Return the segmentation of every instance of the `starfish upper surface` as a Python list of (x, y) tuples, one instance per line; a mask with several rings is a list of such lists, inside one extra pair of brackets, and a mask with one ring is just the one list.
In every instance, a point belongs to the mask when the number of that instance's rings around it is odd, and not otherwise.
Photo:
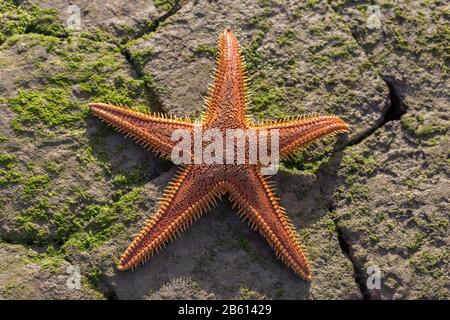
[[(140, 262), (145, 262), (149, 257), (191, 224), (194, 220), (216, 204), (216, 200), (227, 194), (243, 218), (249, 220), (250, 224), (262, 234), (280, 259), (304, 280), (311, 280), (311, 269), (302, 248), (299, 237), (278, 200), (267, 177), (260, 175), (261, 163), (251, 164), (188, 164), (182, 167), (166, 190), (156, 213), (146, 220), (141, 230), (126, 250), (119, 261), (118, 268), (123, 270), (135, 267)], [(256, 131), (277, 129), (279, 133), (279, 154), (282, 159), (313, 142), (321, 138), (348, 131), (348, 125), (337, 116), (308, 116), (258, 125), (249, 120), (246, 114), (248, 99), (246, 93), (246, 80), (244, 72), (244, 63), (241, 57), (238, 41), (231, 29), (227, 28), (220, 34), (217, 66), (214, 83), (206, 102), (206, 111), (200, 124), (186, 119), (141, 113), (129, 109), (101, 103), (88, 104), (93, 113), (118, 129), (133, 137), (145, 146), (162, 156), (169, 157), (176, 144), (171, 138), (174, 131), (181, 128), (192, 134), (198, 125), (203, 129), (214, 128), (225, 134), (226, 129), (251, 129)]]

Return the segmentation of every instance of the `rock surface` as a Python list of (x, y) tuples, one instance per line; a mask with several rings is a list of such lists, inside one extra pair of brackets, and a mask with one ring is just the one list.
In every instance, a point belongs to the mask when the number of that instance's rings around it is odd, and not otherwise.
[[(382, 281), (381, 290), (367, 290), (366, 295), (371, 298), (394, 299), (449, 299), (449, 233), (448, 229), (450, 209), (448, 191), (450, 185), (449, 172), (449, 127), (449, 53), (446, 38), (449, 34), (449, 5), (443, 1), (402, 3), (394, 5), (387, 1), (380, 2), (381, 28), (367, 31), (364, 20), (371, 11), (362, 2), (342, 1), (336, 9), (345, 18), (358, 42), (390, 87), (391, 107), (387, 116), (387, 123), (366, 139), (354, 146), (345, 149), (338, 175), (344, 182), (337, 191), (336, 209), (338, 228), (349, 246), (352, 259), (359, 270), (363, 270), (372, 265), (380, 268)], [(361, 279), (367, 279), (367, 273), (360, 272)]]
[(68, 262), (60, 261), (58, 257), (53, 257), (39, 254), (32, 250), (19, 245), (14, 245), (2, 243), (0, 246), (0, 285), (0, 299), (6, 299), (10, 300), (21, 299), (37, 300), (42, 299), (98, 299), (102, 297), (100, 293), (91, 287), (92, 285), (83, 278), (77, 278), (75, 269)]
[[(448, 6), (442, 1), (427, 2), (413, 1), (408, 6), (380, 0), (381, 26), (370, 31), (366, 23), (373, 9), (357, 1), (310, 2), (286, 1), (173, 1), (137, 2), (117, 1), (81, 1), (82, 31), (76, 32), (64, 28), (69, 1), (26, 1), (19, 7), (11, 1), (0, 3), (0, 241), (0, 298), (133, 299), (362, 299), (382, 299), (449, 298), (448, 254), (449, 124), (448, 48), (445, 41), (449, 28)], [(262, 238), (239, 220), (227, 200), (203, 217), (160, 254), (133, 272), (118, 272), (114, 265), (147, 216), (156, 210), (156, 201), (176, 170), (168, 162), (162, 161), (92, 117), (87, 110), (86, 102), (99, 101), (131, 106), (140, 110), (162, 111), (182, 116), (198, 117), (212, 72), (218, 34), (227, 24), (237, 31), (251, 80), (252, 100), (250, 112), (255, 119), (272, 119), (311, 112), (335, 113), (350, 123), (352, 131), (347, 138), (341, 138), (335, 148), (323, 147), (315, 154), (302, 155), (284, 163), (275, 179), (280, 200), (302, 236), (314, 270), (312, 283), (303, 282), (278, 260)], [(82, 286), (74, 291), (67, 286), (68, 266), (80, 267)], [(369, 272), (380, 270), (380, 289), (365, 285), (376, 282)]]
[(56, 12), (58, 19), (62, 25), (80, 32), (86, 33), (83, 36), (94, 36), (106, 41), (116, 41), (127, 40), (150, 31), (154, 28), (154, 23), (176, 10), (178, 4), (174, 5), (177, 1), (137, 1), (115, 0), (102, 1), (96, 0), (62, 1), (40, 0), (23, 0), (18, 3), (26, 7), (37, 5), (42, 8), (52, 10)]

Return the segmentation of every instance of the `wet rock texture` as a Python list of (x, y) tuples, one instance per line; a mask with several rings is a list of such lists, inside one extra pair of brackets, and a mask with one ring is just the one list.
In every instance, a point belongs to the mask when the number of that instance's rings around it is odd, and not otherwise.
[[(378, 7), (370, 7), (362, 1), (108, 1), (0, 1), (0, 299), (220, 299), (449, 299), (448, 253), (449, 243), (449, 91), (448, 68), (449, 6), (443, 1), (378, 2)], [(198, 221), (176, 241), (135, 271), (119, 272), (114, 265), (144, 220), (156, 210), (157, 200), (176, 169), (91, 116), (85, 103), (95, 101), (126, 105), (144, 111), (165, 112), (194, 118), (199, 116), (214, 66), (218, 33), (229, 24), (239, 37), (251, 81), (252, 101), (249, 111), (255, 120), (279, 118), (307, 113), (334, 113), (347, 120), (353, 130), (333, 146), (324, 146), (283, 163), (275, 179), (281, 202), (301, 234), (313, 268), (313, 282), (304, 282), (278, 261), (265, 241), (238, 218), (227, 200)], [(67, 30), (68, 6), (75, 4), (80, 8), (81, 30)], [(68, 286), (74, 267), (80, 269), (80, 287)], [(374, 11), (380, 23), (372, 26)]]

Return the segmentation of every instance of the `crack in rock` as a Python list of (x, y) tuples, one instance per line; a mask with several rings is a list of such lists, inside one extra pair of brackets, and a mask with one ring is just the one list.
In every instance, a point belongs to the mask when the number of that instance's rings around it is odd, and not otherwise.
[[(353, 277), (356, 284), (364, 300), (372, 300), (377, 298), (371, 295), (367, 287), (366, 283), (367, 279), (364, 270), (358, 266), (356, 260), (353, 256), (351, 245), (345, 238), (345, 233), (339, 225), (339, 221), (338, 217), (333, 217), (332, 219), (336, 233), (336, 236), (338, 241), (339, 247), (344, 257), (348, 259), (352, 265), (353, 269)], [(336, 207), (333, 202), (327, 205), (327, 211), (331, 212), (335, 211)], [(326, 194), (321, 190), (322, 195)]]
[(148, 25), (147, 28), (143, 28), (134, 38), (129, 41), (138, 39), (145, 35), (149, 33), (155, 32), (159, 25), (162, 23), (171, 16), (178, 12), (181, 8), (182, 7), (181, 2), (181, 0), (175, 0), (172, 6), (169, 11), (165, 12), (164, 14), (153, 20), (153, 22)]
[[(388, 106), (383, 114), (383, 118), (379, 125), (377, 125), (359, 138), (343, 146), (339, 151), (341, 151), (348, 147), (360, 143), (373, 134), (387, 123), (391, 121), (398, 121), (407, 111), (407, 107), (397, 89), (397, 85), (392, 77), (382, 77), (389, 89)], [(351, 245), (345, 238), (345, 231), (338, 225), (338, 221), (334, 219), (335, 228), (338, 240), (342, 253), (349, 259), (353, 266), (354, 270), (354, 279), (359, 288), (362, 295), (365, 300), (376, 299), (380, 299), (380, 297), (369, 291), (366, 285), (367, 277), (366, 273), (357, 264), (352, 253)], [(335, 208), (331, 208), (329, 210), (331, 211)]]
[(364, 300), (377, 299), (371, 295), (368, 290), (366, 284), (367, 279), (366, 275), (362, 269), (358, 267), (351, 250), (351, 245), (346, 241), (345, 236), (343, 231), (339, 225), (337, 220), (333, 220), (335, 225), (336, 232), (339, 245), (343, 254), (352, 264), (354, 271), (354, 279), (362, 295)]
[(403, 100), (397, 89), (397, 85), (392, 77), (384, 77), (383, 79), (386, 83), (389, 89), (389, 96), (390, 104), (385, 113), (383, 118), (383, 122), (381, 123), (380, 127), (384, 125), (390, 121), (400, 120), (401, 116), (406, 113), (408, 109)]
[[(144, 29), (140, 32), (134, 37), (125, 43), (121, 49), (121, 54), (123, 55), (134, 71), (139, 79), (144, 78), (144, 74), (141, 67), (135, 63), (131, 55), (130, 51), (126, 49), (126, 44), (130, 42), (130, 41), (134, 41), (144, 36), (145, 35), (156, 31), (159, 25), (165, 21), (170, 17), (178, 12), (181, 8), (181, 0), (175, 0), (173, 5), (170, 10), (165, 13), (153, 21), (148, 27)], [(166, 110), (164, 110), (163, 105), (154, 89), (145, 82), (145, 86), (149, 94), (150, 100), (149, 102), (154, 112), (159, 112), (166, 113)]]
[[(158, 96), (154, 89), (145, 81), (145, 87), (148, 94), (149, 99), (149, 103), (153, 112), (159, 112), (166, 113)], [(130, 53), (127, 49), (122, 49), (121, 53), (129, 64), (134, 72), (136, 73), (138, 79), (142, 80), (144, 77), (144, 73), (142, 72), (142, 68), (139, 67), (133, 60)]]
[(375, 126), (359, 137), (351, 141), (350, 141), (341, 148), (337, 149), (337, 151), (342, 151), (347, 147), (356, 145), (360, 143), (375, 133), (378, 129), (382, 127), (387, 123), (391, 121), (398, 121), (407, 111), (408, 107), (407, 107), (397, 89), (397, 85), (394, 80), (390, 77), (382, 77), (386, 84), (389, 90), (389, 95), (387, 99), (387, 103), (388, 105), (383, 115), (382, 120), (379, 124)]
[[(380, 128), (384, 126), (388, 122), (393, 121), (400, 120), (401, 116), (407, 112), (407, 106), (403, 103), (403, 98), (398, 92), (397, 87), (398, 85), (395, 81), (392, 76), (386, 76), (380, 73), (379, 72), (379, 77), (385, 82), (387, 86), (389, 91), (389, 95), (387, 101), (387, 109), (386, 107), (381, 121), (372, 128), (365, 133), (351, 141), (350, 141), (341, 148), (337, 149), (339, 151), (343, 150), (348, 146), (352, 146), (358, 144), (376, 132)], [(350, 26), (351, 25), (346, 24), (348, 28), (350, 34), (360, 49), (364, 52), (366, 59), (374, 65), (377, 66), (378, 64), (371, 59), (369, 54), (365, 46), (361, 44), (356, 33)], [(343, 14), (331, 6), (328, 7), (339, 15)]]

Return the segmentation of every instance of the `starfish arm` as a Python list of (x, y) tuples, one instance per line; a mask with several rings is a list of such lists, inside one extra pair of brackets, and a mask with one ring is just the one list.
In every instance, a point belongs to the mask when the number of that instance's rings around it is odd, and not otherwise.
[(295, 273), (305, 280), (311, 280), (311, 270), (306, 257), (301, 246), (299, 236), (278, 201), (272, 189), (270, 184), (259, 172), (258, 167), (249, 167), (232, 181), (231, 186), (227, 188), (231, 199), (239, 209), (239, 214), (249, 221), (253, 229), (258, 229), (274, 250), (278, 258), (294, 270)]
[(203, 117), (203, 123), (208, 127), (220, 127), (226, 124), (230, 127), (237, 126), (241, 126), (246, 123), (246, 116), (245, 114), (247, 102), (246, 85), (246, 79), (244, 69), (245, 64), (241, 55), (238, 40), (230, 28), (226, 28), (221, 34), (219, 40), (217, 64), (214, 76), (214, 83), (210, 88), (209, 94), (206, 100), (206, 113)]
[(162, 115), (156, 116), (138, 112), (128, 108), (119, 107), (102, 103), (90, 103), (89, 106), (92, 112), (97, 116), (115, 127), (118, 131), (123, 132), (142, 143), (146, 147), (164, 156), (169, 156), (176, 145), (177, 141), (171, 141), (172, 134), (175, 130), (180, 129), (186, 130), (191, 133), (194, 127), (194, 124), (186, 120), (183, 121), (179, 119), (168, 117)]
[(256, 131), (266, 131), (270, 134), (271, 130), (278, 130), (279, 136), (279, 150), (280, 158), (285, 158), (289, 155), (305, 147), (316, 140), (349, 131), (349, 126), (343, 120), (336, 116), (306, 116), (293, 120), (284, 120), (255, 127)]
[(198, 218), (212, 206), (216, 204), (216, 199), (221, 197), (222, 184), (211, 180), (211, 184), (205, 184), (204, 167), (192, 165), (183, 168), (166, 190), (157, 212), (146, 221), (144, 226), (123, 254), (118, 265), (118, 270), (124, 270), (135, 267), (140, 262), (144, 263), (155, 251), (159, 251), (170, 239), (173, 239), (188, 227), (194, 220)]

